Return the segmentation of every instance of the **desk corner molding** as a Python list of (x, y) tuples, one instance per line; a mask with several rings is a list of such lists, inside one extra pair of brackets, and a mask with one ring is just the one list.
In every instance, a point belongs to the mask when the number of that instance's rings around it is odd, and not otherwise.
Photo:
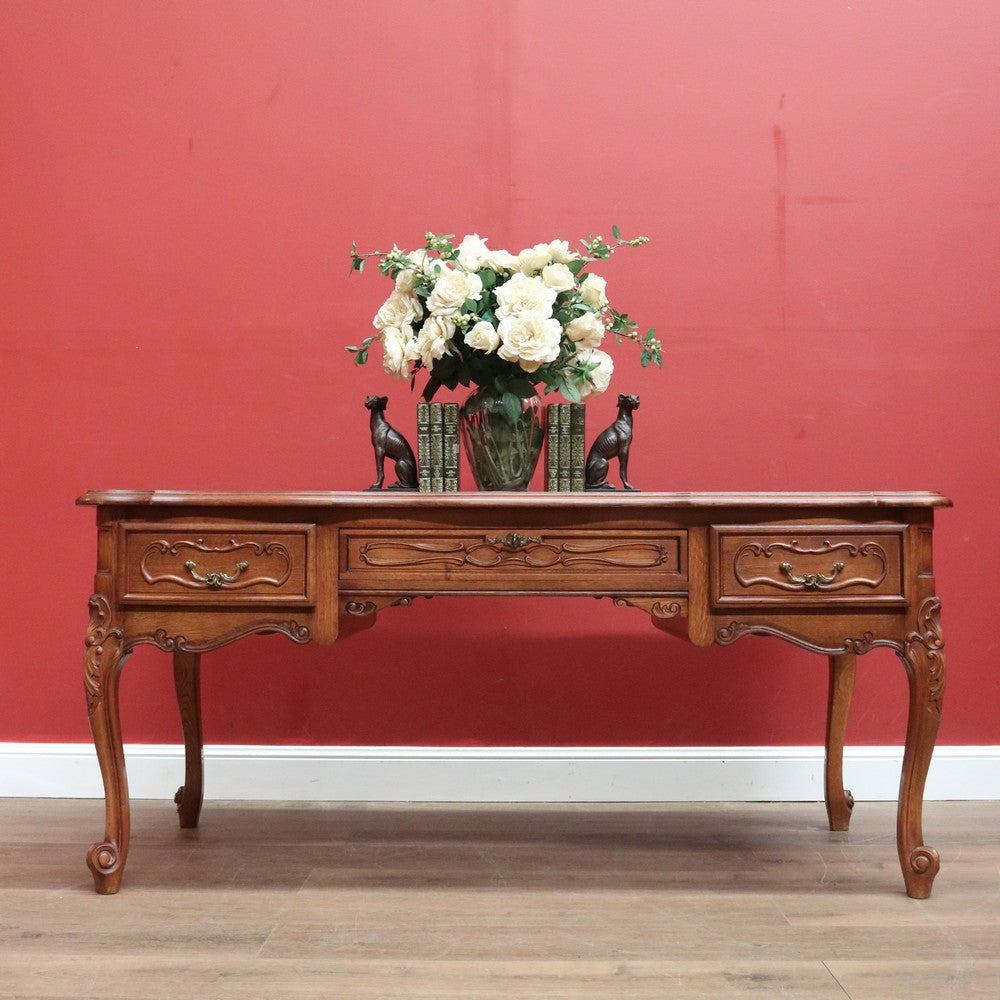
[(932, 595), (924, 600), (918, 612), (918, 628), (909, 634), (900, 651), (900, 656), (911, 678), (916, 673), (925, 675), (929, 707), (937, 716), (941, 717), (943, 696), (946, 682), (946, 668), (943, 633), (941, 625), (941, 600)]
[(107, 597), (100, 593), (94, 593), (89, 600), (90, 619), (85, 639), (84, 685), (88, 706), (88, 713), (92, 716), (103, 700), (108, 674), (123, 665), (126, 649), (123, 630), (115, 621), (111, 605)]

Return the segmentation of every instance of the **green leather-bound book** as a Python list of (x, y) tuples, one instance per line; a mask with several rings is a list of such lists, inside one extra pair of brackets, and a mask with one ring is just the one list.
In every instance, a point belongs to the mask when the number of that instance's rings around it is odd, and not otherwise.
[(585, 487), (585, 454), (586, 450), (585, 437), (585, 405), (581, 403), (571, 403), (570, 408), (570, 489), (574, 491), (582, 491)]
[(418, 480), (419, 491), (423, 493), (431, 492), (430, 422), (429, 405), (425, 401), (416, 404), (417, 418), (417, 446)]
[(457, 403), (444, 403), (443, 409), (443, 492), (459, 492), (459, 407)]
[(559, 462), (558, 489), (562, 492), (569, 492), (571, 481), (570, 474), (571, 448), (571, 439), (570, 435), (571, 425), (570, 403), (560, 403), (559, 408)]
[(546, 436), (546, 491), (558, 491), (559, 459), (559, 404), (548, 404), (546, 408), (547, 431)]
[(430, 425), (430, 470), (431, 492), (443, 492), (443, 408), (441, 403), (429, 403)]

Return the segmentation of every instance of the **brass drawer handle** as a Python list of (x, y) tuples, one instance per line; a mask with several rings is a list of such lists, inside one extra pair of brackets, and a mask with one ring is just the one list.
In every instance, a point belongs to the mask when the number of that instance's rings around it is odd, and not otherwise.
[(783, 561), (778, 568), (785, 573), (793, 584), (802, 585), (805, 589), (814, 590), (823, 585), (831, 584), (846, 566), (842, 561), (834, 563), (830, 574), (825, 576), (819, 573), (809, 574), (800, 577), (794, 576), (792, 564)]
[(195, 581), (206, 584), (208, 587), (216, 589), (235, 582), (240, 575), (249, 567), (249, 563), (245, 561), (240, 561), (236, 564), (235, 571), (231, 574), (220, 572), (210, 572), (203, 575), (197, 572), (195, 563), (192, 559), (184, 562), (184, 567)]
[(500, 536), (488, 537), (485, 540), (488, 544), (501, 546), (510, 550), (517, 550), (532, 544), (541, 544), (542, 540), (540, 536), (524, 536), (516, 532), (509, 532), (508, 534)]

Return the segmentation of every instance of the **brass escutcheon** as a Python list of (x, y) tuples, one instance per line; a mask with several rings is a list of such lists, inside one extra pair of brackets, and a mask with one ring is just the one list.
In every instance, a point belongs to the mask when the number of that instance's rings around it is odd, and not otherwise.
[(489, 544), (501, 546), (511, 550), (517, 550), (532, 544), (541, 544), (542, 540), (540, 536), (524, 536), (516, 532), (510, 532), (505, 535), (492, 537), (488, 537), (484, 540)]

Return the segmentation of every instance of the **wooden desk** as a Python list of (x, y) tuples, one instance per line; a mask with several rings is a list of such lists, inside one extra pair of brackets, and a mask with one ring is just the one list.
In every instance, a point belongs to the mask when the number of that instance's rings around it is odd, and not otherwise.
[(626, 493), (536, 494), (295, 493), (89, 492), (77, 502), (97, 507), (97, 573), (86, 640), (84, 678), (89, 714), (106, 793), (106, 832), (86, 856), (99, 894), (118, 892), (129, 846), (129, 803), (119, 715), (118, 680), (127, 654), (144, 642), (171, 653), (186, 750), (185, 782), (176, 795), (181, 827), (197, 826), (202, 798), (202, 746), (199, 685), (199, 655), (254, 633), (281, 633), (296, 643), (331, 643), (347, 629), (371, 621), (384, 608), (435, 595), (586, 595), (642, 610), (656, 627), (702, 645), (729, 645), (746, 635), (774, 636), (828, 657), (830, 681), (826, 745), (826, 804), (831, 830), (848, 830), (853, 800), (842, 784), (842, 750), (857, 656), (881, 645), (897, 651), (909, 678), (909, 712), (898, 808), (897, 845), (907, 894), (927, 898), (940, 863), (937, 852), (923, 844), (921, 821), (923, 790), (940, 720), (945, 678), (943, 641), (932, 564), (933, 510), (951, 502), (931, 493), (743, 494)]

